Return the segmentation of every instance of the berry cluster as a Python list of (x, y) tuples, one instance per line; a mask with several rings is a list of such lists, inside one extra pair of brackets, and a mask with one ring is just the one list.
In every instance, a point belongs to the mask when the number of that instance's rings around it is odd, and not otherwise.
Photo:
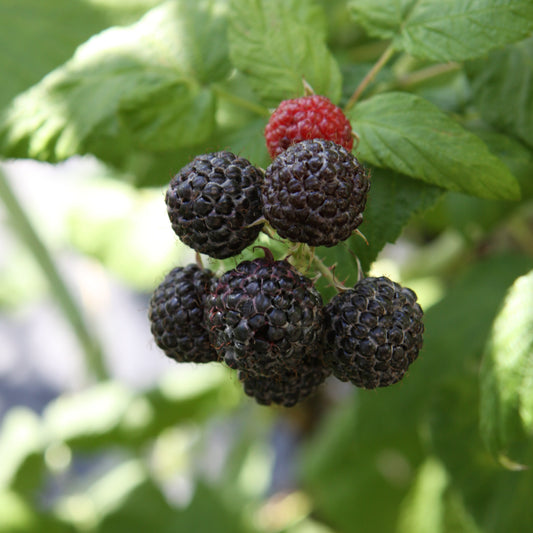
[[(275, 260), (270, 250), (264, 247), (265, 257), (242, 262), (219, 276), (196, 264), (174, 268), (154, 291), (148, 308), (151, 330), (156, 343), (166, 355), (178, 362), (222, 362), (236, 371), (246, 394), (265, 406), (273, 403), (289, 407), (312, 394), (329, 375), (363, 388), (384, 387), (398, 382), (418, 355), (423, 335), (422, 311), (413, 292), (386, 278), (364, 278), (351, 289), (344, 288), (325, 306), (312, 281), (286, 260)], [(196, 251), (217, 259), (233, 257), (252, 244), (267, 222), (283, 239), (311, 246), (333, 246), (347, 239), (361, 223), (370, 185), (369, 175), (352, 153), (353, 138), (350, 125), (342, 111), (325, 98), (313, 95), (283, 102), (273, 114), (265, 130), (266, 145), (274, 161), (264, 170), (254, 166), (247, 160), (227, 151), (200, 155), (179, 171), (170, 182), (165, 198), (172, 228), (181, 240)]]

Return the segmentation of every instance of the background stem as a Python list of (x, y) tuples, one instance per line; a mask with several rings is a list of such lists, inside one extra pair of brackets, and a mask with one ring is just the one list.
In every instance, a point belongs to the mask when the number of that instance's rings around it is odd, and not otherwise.
[(81, 345), (85, 359), (86, 365), (91, 373), (99, 380), (107, 379), (107, 373), (101, 348), (95, 337), (90, 333), (82, 313), (60, 274), (54, 261), (48, 249), (40, 238), (19, 202), (2, 170), (0, 168), (0, 196), (6, 208), (13, 229), (33, 256), (41, 271), (49, 283), (51, 290), (65, 317), (69, 322)]
[(348, 111), (357, 101), (363, 92), (374, 79), (375, 77), (392, 56), (394, 52), (394, 48), (391, 43), (385, 50), (363, 79), (348, 101), (345, 107), (345, 111)]

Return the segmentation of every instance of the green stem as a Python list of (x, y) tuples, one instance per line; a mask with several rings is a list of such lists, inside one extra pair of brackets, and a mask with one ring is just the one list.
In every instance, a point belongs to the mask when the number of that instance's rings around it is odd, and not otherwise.
[(360, 97), (369, 84), (373, 81), (375, 77), (393, 55), (395, 50), (391, 43), (385, 50), (370, 70), (363, 79), (348, 101), (345, 107), (345, 111), (350, 110)]
[(313, 255), (313, 262), (317, 271), (324, 277), (337, 292), (339, 292), (346, 289), (343, 283), (336, 278), (332, 269), (327, 266), (317, 255)]
[(232, 103), (238, 106), (248, 110), (260, 116), (269, 117), (270, 113), (268, 109), (258, 104), (249, 101), (236, 95), (229, 92), (224, 89), (218, 84), (213, 84), (211, 87), (219, 96)]
[(102, 351), (94, 336), (90, 334), (82, 314), (75, 301), (58, 271), (50, 253), (38, 235), (20, 204), (3, 172), (0, 169), (0, 197), (4, 203), (14, 229), (33, 256), (50, 285), (52, 291), (65, 316), (70, 323), (83, 349), (87, 366), (94, 375), (101, 380), (106, 379), (107, 373), (104, 362)]
[(396, 81), (394, 85), (401, 88), (407, 88), (448, 73), (457, 71), (461, 68), (460, 64), (453, 62), (433, 65), (417, 71), (412, 72), (401, 77)]

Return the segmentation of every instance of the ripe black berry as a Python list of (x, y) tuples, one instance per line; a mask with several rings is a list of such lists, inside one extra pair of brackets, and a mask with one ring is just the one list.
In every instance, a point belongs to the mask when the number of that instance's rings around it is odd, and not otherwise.
[(219, 259), (235, 256), (254, 242), (262, 228), (262, 224), (253, 224), (263, 215), (259, 190), (259, 183), (262, 178), (262, 171), (251, 164), (248, 160), (238, 157), (230, 152), (222, 151), (198, 156), (175, 175), (169, 185), (165, 198), (169, 217), (174, 231), (183, 242), (197, 251)]
[(241, 262), (236, 268), (222, 275), (206, 300), (206, 323), (211, 335), (212, 344), (229, 366), (253, 376), (273, 377), (297, 369), (300, 364), (309, 364), (322, 358), (321, 341), (323, 330), (323, 308), (321, 296), (314, 288), (311, 281), (303, 276), (286, 261), (275, 261), (270, 257)]
[(325, 357), (335, 376), (342, 381), (350, 381), (357, 386), (368, 389), (387, 386), (398, 382), (405, 374), (409, 366), (417, 357), (422, 346), (424, 326), (422, 321), (423, 313), (414, 292), (384, 277), (370, 277), (360, 281), (351, 289), (336, 295), (325, 308)]
[(183, 267), (177, 267), (168, 273), (164, 280), (154, 291), (150, 301), (148, 314), (151, 325), (151, 331), (156, 343), (165, 353), (169, 357), (179, 362), (190, 362), (203, 363), (218, 360), (218, 355), (210, 344), (208, 332), (204, 324), (204, 304), (210, 285), (214, 280), (213, 273), (194, 264)]
[(322, 360), (318, 359), (306, 364), (301, 364), (297, 368), (279, 373), (271, 377), (258, 376), (240, 371), (239, 376), (246, 394), (254, 398), (260, 405), (269, 405), (273, 403), (287, 407), (290, 407), (314, 393), (318, 387), (330, 375), (331, 371), (323, 365)]
[(311, 246), (333, 246), (349, 237), (361, 223), (370, 184), (368, 176), (356, 158), (343, 147), (327, 140), (316, 139), (304, 141), (293, 145), (279, 155), (267, 169), (261, 187), (264, 216), (280, 236), (295, 242), (307, 243)]

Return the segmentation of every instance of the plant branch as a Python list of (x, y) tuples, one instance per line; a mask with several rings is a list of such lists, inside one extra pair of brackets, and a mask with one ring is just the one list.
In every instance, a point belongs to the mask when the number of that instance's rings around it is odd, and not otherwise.
[(38, 235), (11, 188), (3, 172), (0, 169), (0, 197), (4, 203), (14, 230), (33, 256), (49, 284), (53, 294), (57, 301), (65, 317), (70, 323), (83, 349), (87, 368), (100, 380), (106, 379), (107, 375), (102, 351), (94, 336), (90, 334), (89, 330), (82, 314), (58, 270), (50, 253)]
[(345, 107), (345, 111), (350, 110), (360, 97), (363, 92), (393, 55), (395, 50), (391, 43), (384, 51), (373, 66), (365, 76), (348, 101)]

